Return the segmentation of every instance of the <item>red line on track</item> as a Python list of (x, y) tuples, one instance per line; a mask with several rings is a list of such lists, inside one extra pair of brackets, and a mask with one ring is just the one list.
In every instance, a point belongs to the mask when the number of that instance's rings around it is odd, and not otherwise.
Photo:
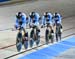
[[(17, 44), (11, 44), (13, 45), (4, 46), (6, 47), (1, 47), (0, 50), (8, 48), (16, 45)], [(40, 37), (43, 38), (45, 36)]]
[(8, 46), (2, 47), (1, 46), (0, 50), (10, 47), (15, 46), (17, 44), (13, 44)]

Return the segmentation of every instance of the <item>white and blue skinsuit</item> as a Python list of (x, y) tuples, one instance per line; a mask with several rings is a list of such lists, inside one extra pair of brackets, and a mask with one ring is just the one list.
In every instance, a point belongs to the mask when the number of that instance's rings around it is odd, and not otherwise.
[[(52, 24), (52, 14), (50, 13), (48, 13), (48, 20), (49, 18), (48, 24), (49, 22), (51, 26)], [(47, 22), (45, 16), (42, 16), (42, 25), (46, 25)]]
[(38, 13), (35, 13), (35, 18), (34, 16), (35, 23), (33, 23), (33, 21), (30, 17), (30, 25), (32, 23), (37, 26), (39, 25), (39, 19), (40, 17)]
[[(26, 16), (23, 12), (22, 14), (22, 18), (21, 19), (22, 23), (21, 27), (26, 28)], [(15, 26), (18, 28), (20, 26), (19, 21), (20, 20), (16, 18), (16, 22)]]
[[(61, 24), (62, 18), (62, 17), (58, 12), (57, 14), (58, 18), (56, 19), (58, 19), (57, 23)], [(55, 18), (53, 19), (53, 23), (55, 23)], [(53, 15), (55, 16), (55, 14)]]

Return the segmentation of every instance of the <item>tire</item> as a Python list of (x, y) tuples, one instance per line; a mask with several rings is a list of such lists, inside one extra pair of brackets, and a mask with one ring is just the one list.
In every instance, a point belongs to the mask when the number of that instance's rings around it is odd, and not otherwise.
[(32, 38), (29, 42), (30, 44), (31, 49), (32, 48), (34, 43), (34, 40)]
[(27, 49), (28, 49), (28, 41), (24, 41), (24, 48)]
[(61, 40), (61, 32), (59, 35), (59, 39)]
[(21, 50), (22, 46), (22, 33), (18, 33), (17, 35), (16, 42), (16, 47), (18, 52)]
[(38, 39), (36, 41), (36, 46), (38, 46), (40, 42), (40, 37), (38, 37)]

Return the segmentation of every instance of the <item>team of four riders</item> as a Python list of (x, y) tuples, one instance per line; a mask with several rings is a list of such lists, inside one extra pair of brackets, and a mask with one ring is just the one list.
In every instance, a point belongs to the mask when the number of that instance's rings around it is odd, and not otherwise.
[[(62, 36), (58, 34), (60, 33), (58, 32), (62, 32), (62, 27), (61, 20), (62, 22), (62, 17), (59, 13), (55, 12), (53, 15), (49, 12), (45, 12), (43, 16), (41, 18), (40, 15), (36, 12), (31, 12), (28, 17), (27, 17), (25, 13), (21, 12), (18, 12), (16, 15), (16, 19), (15, 28), (19, 30), (22, 29), (24, 33), (23, 38), (24, 39), (25, 39), (25, 45), (29, 45), (28, 44), (26, 41), (28, 41), (27, 37), (28, 39), (28, 31), (27, 33), (26, 28), (28, 23), (30, 29), (31, 27), (32, 29), (30, 34), (30, 38), (32, 38), (30, 41), (30, 47), (34, 46), (33, 45), (33, 43), (35, 40), (37, 47), (40, 41), (40, 28), (39, 28), (41, 24), (41, 28), (46, 27), (47, 27), (46, 30), (45, 34), (46, 44), (50, 43), (49, 42), (49, 40), (50, 38), (52, 43), (53, 43), (54, 35), (55, 32), (56, 34), (56, 41), (58, 41), (58, 36)], [(25, 46), (25, 48), (29, 48), (26, 46)], [(24, 42), (23, 39), (22, 42)], [(19, 31), (19, 33), (20, 33), (20, 32)], [(60, 38), (61, 40), (61, 37)]]

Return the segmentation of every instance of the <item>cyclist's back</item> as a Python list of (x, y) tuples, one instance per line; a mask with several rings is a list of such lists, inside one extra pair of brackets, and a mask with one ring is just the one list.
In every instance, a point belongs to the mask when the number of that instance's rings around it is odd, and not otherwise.
[(40, 17), (38, 13), (34, 12), (30, 13), (29, 17), (30, 15), (30, 24), (32, 25), (33, 24), (37, 26), (39, 25), (39, 17)]
[(57, 23), (61, 24), (62, 17), (61, 16), (59, 13), (55, 13), (53, 16), (53, 22), (54, 24)]
[(44, 15), (42, 17), (42, 25), (50, 24), (51, 26), (52, 22), (52, 14), (48, 12), (44, 13)]

